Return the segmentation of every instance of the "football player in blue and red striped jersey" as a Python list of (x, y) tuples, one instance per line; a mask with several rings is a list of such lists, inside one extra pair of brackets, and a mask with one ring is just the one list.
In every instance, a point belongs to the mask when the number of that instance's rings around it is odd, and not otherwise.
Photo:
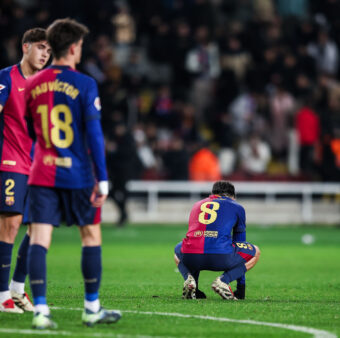
[(104, 148), (104, 140), (100, 122), (101, 110), (97, 87), (95, 80), (77, 71), (75, 66), (80, 62), (84, 35), (88, 34), (88, 29), (77, 21), (69, 19), (58, 19), (47, 28), (47, 39), (52, 49), (53, 58), (52, 65), (29, 79), (26, 89), (26, 97), (28, 116), (32, 120), (35, 134), (37, 138), (34, 157), (29, 179), (29, 219), (31, 223), (31, 236), (28, 260), (28, 267), (35, 310), (33, 321), (33, 328), (55, 328), (56, 324), (51, 319), (46, 300), (46, 254), (51, 242), (53, 228), (59, 226), (63, 216), (67, 225), (77, 224), (79, 228), (82, 244), (82, 270), (85, 287), (84, 311), (82, 315), (83, 323), (90, 326), (99, 323), (113, 323), (119, 320), (121, 316), (120, 312), (101, 308), (98, 295), (101, 277), (101, 244), (100, 209), (108, 195), (108, 181)]
[[(189, 228), (185, 238), (175, 248), (175, 260), (179, 270), (185, 280), (183, 290), (183, 298), (205, 298), (198, 289), (198, 280), (200, 271), (204, 270), (219, 271), (224, 271), (222, 275), (215, 280), (212, 285), (213, 290), (224, 299), (245, 299), (245, 279), (244, 274), (256, 264), (260, 256), (260, 252), (258, 247), (250, 243), (246, 242), (246, 222), (245, 211), (243, 207), (235, 201), (235, 188), (230, 182), (222, 181), (218, 181), (213, 184), (212, 194), (207, 198), (195, 203), (191, 211), (189, 219)], [(237, 279), (237, 288), (235, 295), (228, 284)]]
[(26, 79), (44, 67), (50, 58), (50, 48), (47, 43), (45, 30), (41, 28), (34, 28), (25, 32), (22, 39), (22, 45), (23, 57), (21, 62), (0, 71), (0, 312), (20, 313), (24, 311), (33, 311), (33, 307), (24, 291), (25, 279), (27, 272), (27, 254), (29, 242), (29, 229), (22, 242), (18, 254), (17, 263), (13, 278), (9, 289), (8, 285), (13, 244), (23, 217), (27, 196), (27, 181), (31, 164), (30, 154), (32, 146), (32, 141), (29, 135), (25, 118), (25, 95)]

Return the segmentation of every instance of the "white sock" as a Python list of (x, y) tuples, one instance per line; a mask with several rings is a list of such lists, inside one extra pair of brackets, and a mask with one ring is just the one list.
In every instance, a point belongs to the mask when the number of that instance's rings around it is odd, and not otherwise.
[(10, 291), (12, 291), (22, 295), (23, 294), (25, 293), (24, 289), (25, 287), (25, 283), (17, 282), (13, 280), (11, 280), (10, 287), (9, 286)]
[(100, 303), (99, 298), (93, 301), (87, 301), (85, 298), (84, 303), (85, 308), (92, 311), (93, 312), (98, 312), (100, 308)]
[(0, 303), (2, 303), (9, 299), (11, 299), (10, 291), (8, 290), (4, 291), (1, 291), (0, 294)]
[(37, 313), (42, 313), (42, 314), (47, 316), (51, 313), (50, 312), (49, 308), (47, 304), (39, 304), (34, 306), (34, 312)]

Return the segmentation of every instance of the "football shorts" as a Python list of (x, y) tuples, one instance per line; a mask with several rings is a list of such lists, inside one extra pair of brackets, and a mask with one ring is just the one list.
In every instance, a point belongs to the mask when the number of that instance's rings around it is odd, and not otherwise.
[(75, 224), (81, 226), (101, 223), (101, 216), (101, 208), (94, 208), (91, 204), (90, 199), (93, 189), (94, 188), (74, 189), (67, 189), (46, 187), (30, 185), (29, 188), (29, 209), (28, 218), (31, 223), (42, 223), (51, 224), (54, 226), (59, 226), (62, 221), (65, 221), (68, 226)]
[[(179, 258), (183, 260), (184, 265), (191, 271), (200, 271), (204, 270), (215, 271), (226, 271), (231, 269), (239, 265), (248, 262), (251, 258), (255, 256), (256, 252), (255, 247), (251, 243), (245, 242), (241, 242), (239, 243), (233, 243), (233, 252), (229, 254), (203, 254), (181, 253)], [(176, 245), (175, 251), (177, 256), (180, 251), (180, 246)]]
[(25, 206), (27, 202), (27, 198), (28, 186), (27, 187), (28, 176), (23, 174), (11, 172), (1, 171), (0, 174), (0, 213), (5, 213), (24, 214)]

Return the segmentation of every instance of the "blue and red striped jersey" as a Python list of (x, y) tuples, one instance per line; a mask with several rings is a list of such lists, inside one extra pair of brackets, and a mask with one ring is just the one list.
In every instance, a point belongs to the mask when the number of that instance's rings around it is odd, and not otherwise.
[(232, 199), (224, 196), (216, 195), (212, 195), (207, 198), (195, 203), (191, 211), (189, 219), (189, 227), (186, 236), (183, 240), (182, 249), (182, 253), (192, 253), (201, 254), (205, 253), (220, 254), (233, 253), (232, 241), (233, 242), (233, 233), (245, 233), (246, 227), (245, 211), (243, 207)]
[(25, 94), (26, 80), (21, 71), (20, 65), (18, 64), (6, 68), (0, 71), (0, 103), (3, 107), (0, 117), (0, 171), (8, 171), (28, 175), (30, 170), (31, 162), (30, 154), (32, 146), (32, 141), (28, 133), (27, 124), (25, 118)]
[(32, 119), (34, 129), (37, 139), (34, 150), (34, 157), (29, 179), (29, 185), (35, 185), (53, 187), (75, 189), (85, 188), (93, 186), (95, 182), (94, 171), (97, 181), (107, 180), (103, 132), (100, 125), (101, 109), (97, 86), (95, 80), (67, 66), (58, 66), (52, 65), (27, 80), (26, 92), (27, 110), (28, 117)]

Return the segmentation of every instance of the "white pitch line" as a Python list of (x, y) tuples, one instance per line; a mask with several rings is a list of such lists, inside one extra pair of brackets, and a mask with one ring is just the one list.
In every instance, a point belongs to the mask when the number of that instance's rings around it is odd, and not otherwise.
[[(241, 320), (228, 318), (207, 316), (197, 315), (192, 315), (177, 313), (155, 312), (148, 312), (129, 310), (119, 310), (122, 312), (128, 313), (132, 313), (144, 315), (151, 315), (168, 316), (184, 318), (193, 318), (207, 320), (245, 324), (263, 326), (273, 327), (285, 329), (298, 332), (302, 332), (310, 334), (315, 338), (337, 338), (337, 335), (327, 331), (308, 327), (286, 324), (266, 322), (257, 321), (253, 320)], [(62, 310), (67, 310), (82, 311), (82, 308), (68, 308), (54, 307), (51, 309)]]
[(22, 329), (18, 329), (0, 328), (0, 333), (4, 333), (35, 335), (51, 335), (74, 336), (79, 336), (98, 337), (102, 337), (125, 338), (173, 338), (171, 337), (159, 337), (155, 336), (135, 335), (130, 335), (110, 333), (87, 333), (81, 332), (81, 334), (73, 332), (66, 331), (50, 330), (42, 330)]

